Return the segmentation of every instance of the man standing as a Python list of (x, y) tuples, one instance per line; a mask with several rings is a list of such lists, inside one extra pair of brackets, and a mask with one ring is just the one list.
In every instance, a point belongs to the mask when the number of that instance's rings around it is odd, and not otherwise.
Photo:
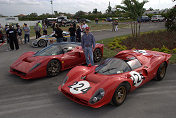
[(84, 20), (82, 27), (81, 26), (82, 32), (85, 32), (85, 30), (88, 26), (85, 22)]
[(19, 48), (17, 37), (17, 32), (16, 31), (12, 26), (11, 24), (9, 27), (9, 30), (7, 30), (7, 36), (9, 40), (10, 48), (12, 50), (14, 50), (14, 43), (15, 45), (16, 50), (20, 49)]
[[(26, 26), (28, 25), (26, 24), (25, 23), (23, 28), (24, 32), (25, 36), (24, 34), (25, 45), (26, 44), (26, 40), (28, 43), (30, 39), (30, 27)], [(27, 40), (28, 39), (28, 42)]]
[(112, 24), (112, 32), (115, 31), (115, 21), (113, 19)]
[(69, 30), (68, 30), (70, 33), (70, 38), (71, 42), (76, 42), (76, 39), (75, 34), (76, 30), (73, 26), (73, 24), (71, 24)]
[(56, 24), (55, 32), (55, 36), (57, 39), (57, 43), (64, 41), (63, 40), (63, 31), (64, 30), (60, 29), (58, 24)]
[(86, 60), (87, 65), (91, 64), (93, 66), (94, 65), (93, 56), (93, 50), (95, 47), (95, 39), (92, 33), (89, 32), (89, 27), (86, 27), (85, 29), (85, 33), (83, 34), (81, 42), (82, 48), (84, 52)]
[(47, 35), (47, 25), (44, 23), (42, 27), (43, 31), (43, 35)]
[(23, 44), (22, 39), (22, 28), (21, 30), (20, 25), (18, 25), (17, 28), (17, 38), (19, 42), (20, 40), (21, 44)]
[(41, 28), (38, 24), (37, 22), (36, 25), (34, 28), (34, 30), (36, 34), (36, 39), (37, 39), (42, 35), (40, 34)]

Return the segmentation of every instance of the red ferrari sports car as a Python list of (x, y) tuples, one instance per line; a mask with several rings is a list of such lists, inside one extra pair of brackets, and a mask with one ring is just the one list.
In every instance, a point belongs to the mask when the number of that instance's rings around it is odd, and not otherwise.
[(65, 96), (78, 103), (84, 105), (96, 108), (100, 107), (106, 104), (111, 103), (117, 106), (121, 105), (125, 100), (128, 92), (132, 91), (141, 86), (152, 79), (161, 80), (164, 78), (169, 59), (172, 55), (160, 52), (145, 50), (125, 50), (127, 51), (122, 51), (118, 53), (115, 57), (109, 58), (104, 61), (99, 65), (87, 67), (83, 66), (78, 66), (74, 68), (68, 73), (63, 82), (58, 88)]
[[(78, 65), (84, 64), (86, 63), (84, 53), (83, 51), (80, 43), (74, 43), (62, 42), (64, 43), (59, 43), (53, 44), (37, 52), (29, 52), (25, 53), (18, 58), (10, 67), (10, 71), (11, 73), (19, 76), (24, 79), (28, 79), (37, 78), (48, 76), (56, 76), (59, 72)], [(94, 62), (99, 62), (101, 59), (103, 55), (103, 44), (96, 44), (93, 54), (94, 54)]]

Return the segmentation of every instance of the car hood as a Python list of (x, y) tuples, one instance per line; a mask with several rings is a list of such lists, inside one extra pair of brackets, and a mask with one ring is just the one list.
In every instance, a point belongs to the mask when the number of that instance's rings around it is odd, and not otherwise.
[(12, 64), (11, 68), (12, 68), (21, 72), (26, 73), (30, 72), (33, 66), (34, 67), (37, 63), (38, 65), (42, 63), (40, 62), (46, 58), (47, 57), (39, 56), (34, 56), (36, 57), (32, 56), (31, 56), (24, 58), (20, 60), (19, 60), (13, 64)]
[(95, 74), (94, 72), (89, 73), (86, 77), (87, 78), (83, 78), (86, 76), (80, 76), (76, 78), (71, 81), (67, 82), (62, 86), (61, 90), (65, 93), (83, 100), (89, 101), (90, 99), (96, 91), (103, 87), (103, 83), (109, 78), (109, 76), (103, 75), (97, 74), (99, 73)]

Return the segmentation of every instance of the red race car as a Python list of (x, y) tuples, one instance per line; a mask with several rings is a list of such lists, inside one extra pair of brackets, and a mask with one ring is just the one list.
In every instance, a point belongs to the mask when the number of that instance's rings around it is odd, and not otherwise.
[[(84, 53), (83, 51), (80, 43), (72, 43), (62, 42), (64, 43), (59, 43), (53, 44), (37, 52), (29, 52), (25, 53), (18, 58), (10, 67), (10, 72), (19, 76), (24, 79), (28, 79), (37, 78), (48, 76), (56, 76), (59, 72), (78, 65), (84, 64), (86, 63)], [(94, 54), (94, 62), (99, 62), (101, 59), (103, 55), (103, 44), (96, 44), (93, 54)]]
[(117, 106), (121, 105), (125, 100), (128, 92), (132, 91), (154, 78), (159, 81), (163, 79), (165, 75), (167, 66), (168, 65), (168, 61), (171, 56), (172, 55), (160, 52), (145, 50), (125, 50), (127, 51), (122, 51), (118, 53), (115, 57), (107, 59), (100, 64), (101, 65), (87, 67), (83, 66), (78, 66), (74, 68), (68, 73), (63, 82), (58, 88), (63, 94), (72, 100), (80, 104), (96, 108), (100, 107), (106, 104), (111, 103)]

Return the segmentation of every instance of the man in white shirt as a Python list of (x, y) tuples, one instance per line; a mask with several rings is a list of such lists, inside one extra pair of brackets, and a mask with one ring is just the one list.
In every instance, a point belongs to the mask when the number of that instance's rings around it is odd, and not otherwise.
[(85, 32), (85, 30), (88, 26), (84, 21), (81, 29), (82, 29), (82, 32)]

